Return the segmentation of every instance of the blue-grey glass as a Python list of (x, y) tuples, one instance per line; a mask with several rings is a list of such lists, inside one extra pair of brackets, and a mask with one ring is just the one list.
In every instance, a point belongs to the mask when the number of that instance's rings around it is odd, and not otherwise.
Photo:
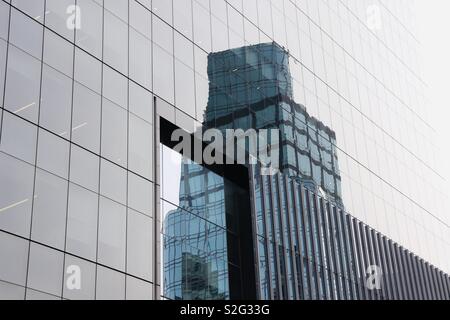
[(129, 172), (128, 175), (128, 206), (133, 209), (148, 216), (152, 216), (153, 209), (153, 203), (152, 198), (148, 196), (153, 193), (153, 183), (139, 176)]
[(100, 200), (98, 234), (98, 252), (97, 261), (102, 264), (110, 266), (117, 270), (125, 271), (126, 234), (126, 224), (127, 218), (126, 211), (126, 207), (113, 201), (101, 196)]
[(74, 184), (70, 184), (69, 189), (68, 217), (67, 224), (66, 247), (66, 251), (80, 257), (88, 259), (92, 261), (96, 261), (97, 243), (97, 232), (98, 210), (98, 195)]
[(98, 94), (81, 84), (75, 83), (74, 86), (72, 129), (71, 128), (72, 141), (93, 152), (100, 154), (100, 132), (101, 110), (101, 98)]
[(41, 64), (37, 59), (17, 48), (9, 44), (6, 84), (4, 103), (5, 108), (24, 118), (33, 122), (37, 122), (38, 114), (40, 88)]
[(73, 64), (74, 50), (74, 46), (64, 39), (57, 34), (45, 28), (44, 39), (44, 47), (43, 60), (47, 65), (51, 66), (69, 77), (72, 77), (74, 65)]
[(76, 31), (76, 44), (94, 56), (100, 58), (102, 55), (102, 50), (103, 38), (102, 34), (103, 26), (103, 10), (101, 4), (91, 0), (77, 0), (77, 5), (82, 15), (81, 18), (81, 28)]
[(41, 126), (66, 139), (70, 139), (71, 111), (72, 113), (72, 79), (52, 68), (46, 65), (43, 68), (41, 94), (40, 117), (40, 124)]
[(99, 188), (99, 176), (100, 160), (98, 156), (84, 149), (72, 144), (70, 156), (71, 156), (70, 163), (70, 181), (75, 183), (81, 186), (94, 192), (98, 192)]
[[(0, 261), (0, 280), (13, 284), (25, 286), (27, 271), (28, 252), (29, 242), (25, 240), (3, 232), (0, 232), (0, 244), (1, 242), (0, 251), (2, 258)], [(6, 285), (1, 285), (0, 292), (4, 295), (11, 289), (6, 287)], [(17, 288), (13, 290), (17, 292)], [(2, 293), (4, 289), (6, 292)]]
[(66, 179), (68, 178), (69, 162), (69, 157), (70, 143), (63, 139), (58, 136), (41, 129), (40, 128), (38, 139), (37, 166), (47, 171)]
[(130, 27), (129, 52), (129, 74), (130, 78), (146, 88), (151, 90), (152, 84), (152, 44), (151, 40), (140, 33), (131, 28)]
[(0, 150), (21, 160), (34, 164), (36, 156), (37, 128), (36, 126), (6, 111), (3, 116), (2, 133), (2, 139), (0, 142)]
[(79, 49), (75, 49), (75, 62), (74, 79), (85, 86), (94, 91), (100, 94), (101, 90), (101, 85), (102, 79), (101, 75), (102, 71), (102, 64), (92, 56)]
[(128, 74), (128, 27), (126, 23), (107, 11), (105, 11), (104, 20), (104, 44), (103, 57), (104, 61), (119, 71), (124, 74)]
[(153, 230), (153, 219), (136, 211), (128, 209), (127, 230), (127, 273), (148, 281), (153, 281), (153, 273), (152, 273), (154, 262), (152, 252), (154, 247)]
[(153, 300), (153, 285), (150, 283), (131, 276), (126, 276), (126, 294), (127, 300)]
[[(77, 300), (91, 300), (95, 299), (96, 267), (94, 263), (66, 254), (65, 256), (63, 296), (64, 299)], [(74, 290), (69, 287), (68, 284), (72, 284), (73, 270), (78, 270), (81, 272), (82, 276), (80, 280), (81, 288), (78, 290)]]
[[(46, 0), (46, 8), (45, 25), (52, 30), (56, 32), (61, 36), (73, 42), (74, 40), (74, 30), (67, 28), (67, 22), (68, 17), (72, 18), (71, 22), (75, 21), (76, 15), (75, 7), (71, 7), (75, 5), (75, 0)], [(70, 8), (75, 9), (70, 11), (73, 16), (68, 16), (67, 12)]]
[(43, 29), (42, 25), (38, 23), (32, 19), (18, 12), (17, 10), (13, 9), (11, 13), (10, 35), (9, 40), (12, 44), (38, 59), (42, 58), (42, 47)]
[(116, 271), (103, 267), (97, 265), (96, 290), (96, 299), (103, 300), (123, 300), (125, 297), (125, 275)]
[(126, 110), (106, 99), (103, 99), (102, 112), (101, 152), (102, 156), (115, 163), (125, 167), (127, 166), (127, 143), (128, 131), (127, 114)]
[(129, 170), (134, 172), (148, 179), (153, 179), (152, 165), (153, 145), (152, 139), (153, 133), (153, 126), (149, 123), (129, 113), (129, 125), (128, 166)]
[(125, 170), (118, 166), (106, 160), (102, 160), (100, 170), (100, 194), (122, 204), (126, 204), (127, 184), (127, 174)]
[(0, 299), (3, 300), (7, 301), (14, 300), (23, 300), (23, 299), (25, 295), (25, 287), (20, 286), (6, 282), (0, 281)]
[(9, 20), (10, 8), (5, 2), (1, 2), (0, 5), (0, 15), (1, 19), (0, 26), (0, 39), (5, 40), (7, 40), (8, 36), (9, 28)]
[(39, 169), (36, 173), (36, 178), (34, 194), (33, 215), (31, 237), (34, 240), (39, 242), (61, 250), (64, 249), (67, 208), (67, 202), (68, 182), (54, 175)]
[(28, 271), (27, 286), (32, 289), (33, 289), (56, 296), (61, 296), (63, 273), (63, 264), (64, 254), (61, 252), (35, 243), (31, 243), (30, 247), (29, 266)]

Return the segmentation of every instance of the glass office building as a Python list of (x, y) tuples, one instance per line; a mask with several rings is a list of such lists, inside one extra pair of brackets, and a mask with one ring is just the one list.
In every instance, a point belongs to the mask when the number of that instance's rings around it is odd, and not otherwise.
[[(450, 241), (448, 205), (435, 157), (437, 151), (418, 61), (420, 45), (415, 34), (412, 6), (410, 1), (308, 0), (0, 0), (0, 299), (450, 299)], [(170, 133), (178, 127), (191, 134), (209, 129), (280, 129), (280, 174), (269, 176), (260, 175), (260, 166), (208, 166), (183, 157), (173, 150)], [(380, 287), (373, 289), (367, 281), (372, 266), (381, 269)]]

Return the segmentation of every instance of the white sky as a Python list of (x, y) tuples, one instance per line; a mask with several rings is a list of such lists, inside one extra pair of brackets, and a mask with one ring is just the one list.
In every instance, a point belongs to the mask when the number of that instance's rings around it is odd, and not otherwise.
[(450, 80), (449, 82), (450, 71), (450, 0), (417, 0), (417, 8), (416, 12), (418, 21), (419, 32), (419, 39), (422, 43), (423, 57), (423, 68), (425, 79), (429, 89), (427, 95), (431, 103), (430, 111), (432, 114), (431, 120), (438, 133), (439, 139), (438, 143), (442, 148), (439, 160), (441, 167), (441, 174), (447, 179), (447, 194), (450, 194), (450, 173), (447, 169), (450, 161), (450, 145), (449, 141), (450, 133)]

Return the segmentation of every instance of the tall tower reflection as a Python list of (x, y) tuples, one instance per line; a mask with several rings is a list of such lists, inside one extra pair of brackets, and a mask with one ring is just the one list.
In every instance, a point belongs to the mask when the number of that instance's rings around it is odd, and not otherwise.
[[(280, 149), (280, 174), (294, 180), (333, 203), (338, 207), (343, 208), (341, 193), (341, 181), (336, 150), (336, 137), (334, 132), (321, 122), (308, 114), (306, 107), (294, 101), (288, 53), (276, 43), (266, 43), (209, 54), (208, 58), (209, 100), (204, 115), (203, 130), (213, 128), (221, 130), (232, 129), (279, 129), (281, 134)], [(163, 255), (164, 295), (171, 299), (229, 299), (228, 273), (230, 268), (240, 268), (229, 259), (227, 248), (227, 239), (234, 235), (227, 223), (227, 211), (224, 179), (200, 165), (184, 159), (181, 166), (179, 201), (178, 208), (167, 213), (164, 223)], [(253, 193), (257, 198), (262, 189), (254, 176)]]

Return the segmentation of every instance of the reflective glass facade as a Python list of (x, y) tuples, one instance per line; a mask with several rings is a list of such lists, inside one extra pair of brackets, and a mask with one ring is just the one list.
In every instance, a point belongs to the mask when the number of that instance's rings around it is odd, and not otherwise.
[[(227, 177), (173, 154), (171, 162), (164, 157), (172, 151), (160, 144), (161, 118), (191, 133), (208, 128), (280, 128), (282, 135), (281, 174), (270, 177), (260, 176), (258, 167), (248, 167), (249, 219), (254, 223), (250, 250), (255, 259), (255, 294), (262, 299), (449, 299), (450, 241), (448, 206), (435, 158), (434, 130), (427, 119), (430, 112), (418, 61), (419, 48), (410, 1), (332, 0), (0, 0), (0, 298), (25, 299), (228, 299), (245, 290), (235, 286), (245, 264), (233, 255), (233, 236), (239, 247), (240, 233), (227, 218), (240, 209), (227, 204)], [(382, 290), (368, 290), (365, 284), (367, 266), (377, 265), (384, 271)], [(73, 265), (81, 269), (81, 290), (68, 289)]]

